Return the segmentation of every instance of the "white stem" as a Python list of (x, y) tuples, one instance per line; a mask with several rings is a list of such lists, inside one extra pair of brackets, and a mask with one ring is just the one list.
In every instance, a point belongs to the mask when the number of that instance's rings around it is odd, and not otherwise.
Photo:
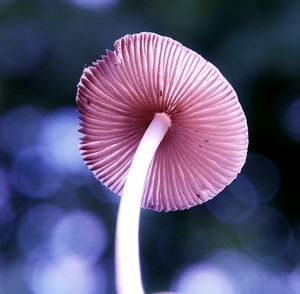
[(150, 164), (159, 145), (168, 130), (170, 126), (170, 119), (165, 113), (156, 113), (156, 114), (143, 136), (141, 141), (138, 147), (130, 167), (122, 195), (118, 213), (115, 244), (116, 285), (118, 294), (144, 294), (141, 278), (140, 264), (139, 257), (139, 241), (138, 234), (140, 210), (142, 198), (144, 190), (144, 185)]

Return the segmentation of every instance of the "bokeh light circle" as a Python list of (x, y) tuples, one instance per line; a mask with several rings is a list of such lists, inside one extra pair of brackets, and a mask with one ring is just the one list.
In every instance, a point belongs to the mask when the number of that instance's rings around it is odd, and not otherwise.
[(284, 126), (287, 133), (291, 138), (300, 143), (300, 114), (299, 116), (300, 110), (300, 98), (298, 98), (291, 103), (286, 110), (286, 112), (283, 119), (284, 119)]
[(96, 268), (92, 266), (83, 259), (75, 256), (67, 256), (58, 259), (50, 260), (38, 263), (34, 268), (31, 281), (31, 286), (34, 294), (94, 294), (105, 293), (106, 285), (106, 278), (103, 270), (99, 267)]
[(34, 251), (39, 247), (45, 245), (47, 248), (50, 237), (50, 233), (59, 218), (63, 216), (63, 211), (59, 208), (53, 205), (46, 204), (44, 205), (38, 205), (33, 207), (25, 212), (20, 220), (17, 230), (17, 243), (20, 250), (26, 254), (30, 254)]
[(82, 210), (76, 210), (62, 216), (57, 222), (52, 231), (52, 253), (58, 256), (65, 255), (73, 255), (78, 256), (88, 261), (96, 262), (100, 258), (107, 246), (107, 235), (105, 226), (99, 217)]
[(181, 273), (174, 286), (176, 292), (184, 294), (237, 294), (235, 287), (231, 278), (223, 269), (214, 264), (210, 263), (201, 263), (196, 265), (188, 267)]
[(12, 165), (9, 176), (13, 187), (23, 195), (34, 198), (43, 198), (48, 197), (54, 194), (62, 185), (62, 178), (60, 170), (57, 167), (48, 165), (51, 160), (51, 154), (47, 153), (46, 150), (40, 147), (28, 147), (30, 148), (23, 149), (15, 158)]
[(29, 147), (33, 147), (38, 141), (38, 136), (40, 129), (44, 116), (44, 111), (38, 107), (29, 105), (24, 105), (12, 109), (4, 114), (0, 117), (0, 148), (4, 153), (14, 155), (18, 153), (23, 149)]
[(84, 9), (92, 11), (97, 10), (101, 10), (106, 9), (117, 4), (120, 1), (118, 0), (65, 0), (74, 5)]
[[(75, 107), (64, 107), (52, 112), (48, 113), (40, 127), (39, 144), (50, 154), (48, 162), (49, 165), (55, 168), (59, 168), (62, 172), (69, 173), (81, 174), (82, 179), (86, 173), (86, 169), (80, 156), (80, 153), (78, 148), (80, 135), (78, 131), (78, 121)], [(75, 180), (80, 181), (80, 176)]]
[(281, 183), (281, 179), (279, 171), (276, 165), (269, 159), (263, 155), (254, 153), (248, 154), (246, 163), (242, 170), (242, 175), (246, 176), (247, 178), (253, 185), (257, 195), (257, 203), (264, 203), (269, 201), (275, 196), (279, 189)]
[[(209, 211), (215, 218), (221, 222), (232, 223), (236, 223), (238, 224), (243, 222), (249, 218), (253, 214), (255, 210), (255, 205), (250, 205), (244, 201), (241, 201), (241, 195), (239, 199), (235, 195), (240, 193), (236, 193), (240, 187), (233, 183), (235, 190), (231, 190), (231, 186), (227, 187), (216, 197), (205, 204)], [(254, 199), (255, 195), (254, 196), (245, 194), (245, 198), (250, 196), (250, 199)], [(245, 188), (241, 189), (245, 191)], [(252, 191), (255, 192), (254, 188)]]
[(280, 256), (288, 251), (293, 243), (294, 235), (290, 224), (286, 217), (275, 208), (266, 206), (258, 207), (255, 212), (248, 220), (238, 227), (237, 232), (242, 244), (247, 251), (257, 257), (264, 258), (271, 258)]

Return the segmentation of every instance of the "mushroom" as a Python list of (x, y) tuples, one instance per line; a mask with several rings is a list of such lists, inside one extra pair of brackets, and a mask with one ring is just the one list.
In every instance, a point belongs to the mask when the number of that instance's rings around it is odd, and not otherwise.
[(195, 52), (170, 38), (153, 33), (140, 33), (125, 36), (116, 41), (114, 45), (115, 51), (107, 50), (107, 54), (85, 69), (78, 85), (76, 101), (79, 108), (83, 137), (80, 144), (81, 153), (86, 164), (98, 179), (113, 192), (121, 196), (116, 229), (116, 287), (119, 294), (139, 294), (144, 293), (140, 275), (138, 232), (140, 207), (160, 211), (170, 211), (187, 209), (211, 199), (235, 179), (245, 162), (248, 143), (248, 134), (246, 118), (233, 88), (216, 67)]

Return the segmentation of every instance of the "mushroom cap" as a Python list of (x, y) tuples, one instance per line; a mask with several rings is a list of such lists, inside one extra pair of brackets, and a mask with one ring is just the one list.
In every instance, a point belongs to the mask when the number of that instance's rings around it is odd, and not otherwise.
[(156, 113), (166, 113), (171, 121), (171, 126), (157, 149), (147, 175), (141, 207), (159, 211), (182, 210), (203, 203), (216, 195), (235, 179), (245, 162), (248, 144), (248, 132), (246, 119), (236, 93), (230, 84), (223, 76), (218, 69), (198, 54), (170, 38), (151, 33), (140, 33), (124, 36), (114, 43), (115, 52), (107, 50), (107, 54), (85, 69), (79, 83), (76, 100), (79, 108), (83, 137), (80, 144), (81, 153), (86, 164), (98, 179), (116, 194), (122, 195), (122, 191), (133, 156), (145, 131)]

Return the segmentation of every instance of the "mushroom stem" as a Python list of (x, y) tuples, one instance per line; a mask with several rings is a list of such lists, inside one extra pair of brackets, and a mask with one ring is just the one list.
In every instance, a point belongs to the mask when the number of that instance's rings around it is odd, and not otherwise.
[(144, 294), (141, 278), (140, 264), (139, 257), (139, 240), (138, 235), (140, 211), (141, 203), (143, 195), (145, 182), (149, 168), (155, 153), (159, 145), (169, 128), (171, 123), (169, 117), (163, 113), (156, 113), (152, 121), (145, 132), (142, 138), (135, 154), (128, 173), (126, 183), (125, 183), (119, 207), (117, 223), (115, 244), (116, 264), (116, 285), (118, 294)]

